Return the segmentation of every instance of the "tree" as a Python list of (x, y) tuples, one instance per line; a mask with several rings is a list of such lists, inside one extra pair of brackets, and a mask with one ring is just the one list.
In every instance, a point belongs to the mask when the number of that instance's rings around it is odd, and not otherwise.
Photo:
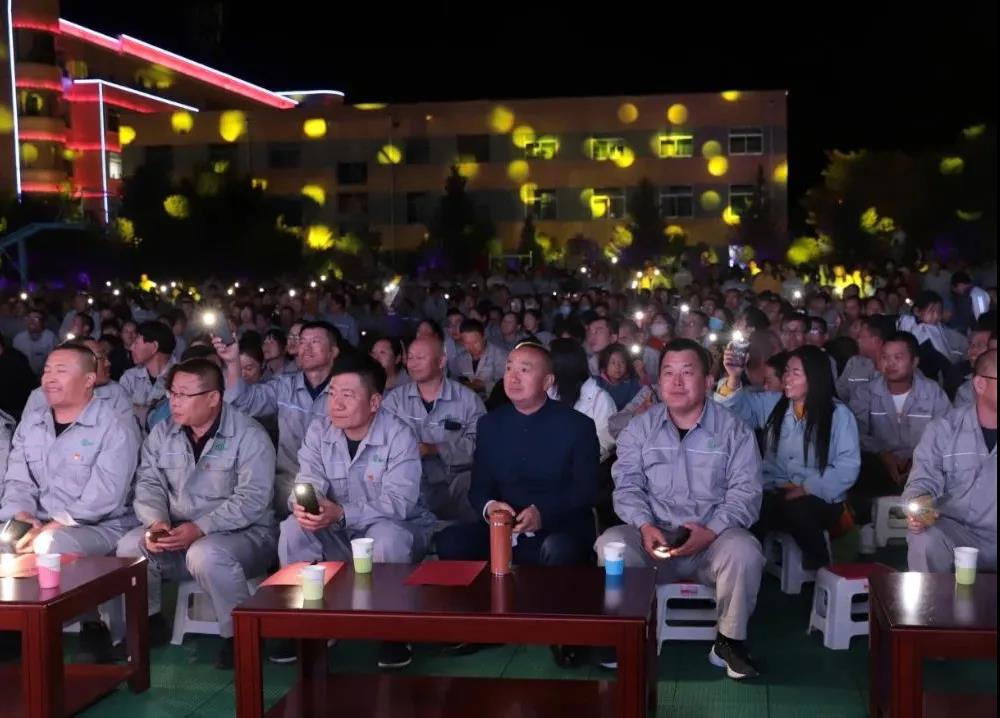
[(459, 272), (467, 272), (479, 265), (484, 265), (488, 246), (495, 233), (492, 223), (484, 211), (478, 207), (466, 191), (467, 179), (461, 175), (457, 167), (453, 166), (445, 184), (445, 190), (438, 204), (429, 227), (429, 238), (427, 246), (432, 256), (431, 266), (437, 265)]
[(748, 204), (739, 213), (739, 222), (733, 230), (730, 244), (734, 244), (752, 247), (758, 256), (771, 256), (785, 250), (782, 231), (772, 214), (770, 200), (763, 167), (759, 165), (754, 191)]
[(534, 267), (543, 267), (545, 263), (544, 251), (537, 237), (537, 230), (534, 223), (533, 213), (529, 212), (525, 219), (521, 232), (518, 253), (524, 255), (531, 254)]
[(660, 214), (659, 199), (657, 189), (647, 178), (643, 178), (633, 191), (630, 200), (630, 228), (632, 235), (632, 241), (627, 251), (627, 256), (631, 264), (640, 265), (662, 254), (668, 249), (665, 233), (665, 223)]

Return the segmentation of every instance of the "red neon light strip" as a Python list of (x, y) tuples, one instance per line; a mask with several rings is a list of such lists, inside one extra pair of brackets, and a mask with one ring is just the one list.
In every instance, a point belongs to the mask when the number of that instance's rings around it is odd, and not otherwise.
[(61, 82), (52, 80), (46, 80), (26, 78), (18, 78), (15, 84), (18, 89), (32, 89), (45, 90), (59, 92), (63, 92), (63, 86)]
[(48, 142), (65, 143), (67, 136), (63, 133), (59, 133), (43, 131), (22, 130), (19, 134), (21, 141), (37, 141)]
[(22, 182), (21, 189), (25, 192), (48, 193), (60, 193), (62, 189), (59, 183), (45, 182)]
[[(141, 105), (107, 95), (104, 98), (104, 104), (113, 106), (143, 114), (151, 114), (156, 112), (163, 111), (163, 108), (152, 103), (145, 105)], [(78, 90), (66, 95), (65, 99), (72, 103), (96, 103), (100, 101), (97, 97), (82, 96)]]
[(56, 34), (60, 34), (60, 25), (57, 23), (47, 23), (43, 21), (35, 20), (24, 18), (15, 18), (13, 24), (14, 29), (24, 29), (48, 32)]
[[(98, 142), (80, 142), (76, 143), (68, 142), (66, 147), (71, 150), (80, 152), (97, 151), (101, 151), (101, 144)], [(105, 150), (113, 152), (121, 152), (121, 147), (122, 146), (110, 143), (105, 143)]]
[(122, 52), (161, 65), (213, 85), (222, 87), (232, 92), (243, 95), (269, 106), (281, 109), (289, 109), (298, 105), (294, 101), (240, 79), (128, 36), (124, 35), (120, 37)]
[(117, 39), (63, 19), (59, 19), (59, 30), (64, 35), (97, 45), (117, 53), (122, 51), (121, 42)]

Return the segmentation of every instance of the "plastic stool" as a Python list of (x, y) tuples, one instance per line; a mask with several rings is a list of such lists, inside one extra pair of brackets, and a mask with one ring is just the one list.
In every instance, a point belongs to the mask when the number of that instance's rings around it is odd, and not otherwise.
[(907, 533), (907, 526), (905, 510), (907, 502), (898, 496), (884, 496), (876, 499), (874, 507), (875, 542), (879, 548), (885, 547), (891, 539), (901, 539), (905, 541)]
[[(716, 599), (714, 589), (700, 584), (683, 582), (665, 584), (657, 587), (657, 614), (658, 618), (657, 637), (657, 654), (664, 640), (699, 640), (712, 641), (716, 636), (717, 612), (715, 604)], [(712, 608), (684, 606), (694, 602), (711, 602)], [(676, 607), (669, 606), (670, 601), (681, 605)]]
[[(804, 583), (815, 581), (816, 572), (804, 569), (802, 565), (802, 552), (796, 541), (789, 534), (780, 532), (771, 532), (766, 535), (764, 546), (764, 553), (766, 561), (765, 570), (769, 573), (779, 578), (782, 592), (788, 594), (799, 594)], [(832, 557), (832, 551), (830, 545), (829, 532), (824, 532), (828, 553)]]
[[(849, 648), (851, 637), (869, 634), (868, 602), (854, 602), (855, 598), (868, 595), (870, 577), (894, 571), (881, 563), (861, 563), (856, 564), (838, 564), (820, 568), (817, 572), (815, 590), (807, 635), (815, 628), (823, 632), (823, 642), (826, 649), (845, 650)], [(863, 620), (855, 620), (851, 615), (864, 612)]]
[[(178, 587), (171, 645), (182, 645), (185, 635), (189, 633), (209, 635), (219, 635), (219, 626), (217, 620), (197, 620), (191, 616), (191, 599), (196, 596), (205, 594), (195, 580), (188, 580), (179, 583)], [(255, 593), (264, 576), (247, 580), (247, 585), (251, 595)]]

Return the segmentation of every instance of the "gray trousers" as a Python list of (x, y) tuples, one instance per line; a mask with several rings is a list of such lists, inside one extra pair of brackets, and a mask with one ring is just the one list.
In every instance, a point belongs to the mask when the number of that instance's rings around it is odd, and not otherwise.
[(603, 545), (610, 542), (623, 542), (626, 546), (624, 558), (626, 567), (656, 567), (658, 584), (689, 580), (715, 588), (718, 617), (718, 631), (727, 637), (736, 640), (744, 640), (747, 635), (747, 624), (754, 610), (765, 560), (759, 542), (746, 529), (732, 528), (723, 531), (705, 551), (694, 556), (661, 560), (654, 559), (643, 548), (641, 534), (637, 528), (620, 524), (605, 531), (598, 539), (595, 546), (599, 564), (603, 566)]
[(331, 528), (315, 532), (308, 532), (301, 528), (294, 516), (290, 516), (280, 524), (280, 535), (278, 543), (278, 556), (281, 567), (300, 561), (337, 561), (352, 562), (353, 555), (350, 543), (352, 539), (365, 537), (374, 539), (374, 549), (373, 562), (378, 563), (416, 563), (422, 560), (428, 541), (427, 532), (424, 528), (407, 523), (387, 520), (375, 522), (365, 530), (339, 530)]
[(233, 636), (231, 611), (240, 603), (249, 598), (248, 579), (264, 575), (272, 567), (275, 557), (276, 539), (274, 527), (253, 526), (239, 531), (211, 534), (197, 540), (185, 551), (154, 553), (145, 548), (145, 527), (139, 527), (128, 534), (118, 543), (117, 556), (142, 556), (147, 558), (148, 594), (149, 614), (152, 615), (161, 611), (161, 584), (163, 577), (179, 581), (194, 579), (209, 597), (218, 620), (220, 637), (228, 638)]
[[(101, 524), (60, 528), (53, 531), (49, 552), (64, 554), (77, 554), (87, 556), (107, 556), (114, 555), (118, 542), (137, 521), (130, 519), (119, 518)], [(123, 640), (125, 631), (122, 598), (118, 597), (102, 604), (97, 611), (88, 611), (80, 616), (80, 620), (89, 621), (99, 618), (107, 624), (111, 633), (112, 641), (116, 643)]]
[(981, 570), (995, 572), (997, 568), (997, 542), (995, 533), (991, 538), (985, 537), (954, 520), (946, 517), (941, 517), (931, 526), (919, 533), (907, 532), (908, 554), (908, 567), (910, 571), (941, 573), (953, 572), (954, 566), (954, 549), (961, 546), (979, 549), (977, 568)]
[(472, 508), (469, 499), (469, 492), (471, 481), (471, 470), (459, 472), (443, 481), (428, 481), (426, 476), (422, 479), (421, 488), (421, 496), (429, 509), (437, 519), (450, 522), (469, 523), (480, 518)]

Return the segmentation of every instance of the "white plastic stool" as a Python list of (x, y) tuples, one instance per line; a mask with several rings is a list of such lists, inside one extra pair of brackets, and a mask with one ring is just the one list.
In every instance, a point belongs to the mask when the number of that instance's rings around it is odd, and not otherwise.
[[(716, 599), (714, 589), (695, 583), (669, 583), (657, 587), (657, 653), (659, 654), (662, 642), (666, 640), (714, 640), (716, 636), (717, 610), (715, 604)], [(687, 607), (683, 605), (695, 601), (702, 602), (709, 601), (713, 604), (711, 608), (701, 608)], [(671, 607), (667, 604), (672, 601), (682, 605), (679, 607)]]
[[(197, 620), (191, 616), (191, 600), (194, 596), (204, 594), (195, 580), (188, 580), (179, 583), (178, 587), (171, 645), (182, 645), (185, 635), (191, 633), (209, 635), (219, 635), (219, 626), (217, 620)], [(263, 580), (263, 576), (247, 580), (247, 585), (251, 595), (255, 593), (259, 585)]]
[[(890, 567), (877, 563), (831, 565), (818, 569), (815, 590), (807, 634), (811, 633), (814, 628), (822, 631), (824, 647), (838, 651), (849, 649), (851, 637), (869, 634), (868, 602), (854, 602), (855, 597), (868, 595), (869, 589), (869, 580), (872, 576), (893, 571)], [(863, 620), (855, 620), (851, 614), (864, 613)]]
[[(769, 573), (779, 578), (782, 592), (788, 594), (799, 594), (804, 583), (815, 581), (816, 572), (804, 569), (802, 563), (802, 552), (796, 541), (789, 534), (780, 532), (771, 532), (766, 535), (764, 546), (764, 553), (766, 561), (765, 570)], [(830, 545), (829, 532), (824, 532), (828, 553), (832, 558), (832, 551)]]
[(874, 507), (875, 542), (878, 547), (885, 547), (891, 539), (901, 539), (905, 541), (907, 534), (907, 525), (905, 509), (907, 502), (898, 496), (884, 496), (876, 499)]

